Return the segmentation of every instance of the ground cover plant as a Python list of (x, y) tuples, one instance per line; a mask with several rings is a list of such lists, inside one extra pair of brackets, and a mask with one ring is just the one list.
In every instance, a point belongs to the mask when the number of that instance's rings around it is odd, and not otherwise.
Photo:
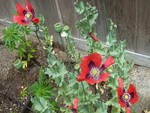
[(98, 16), (98, 12), (96, 7), (87, 2), (79, 1), (75, 2), (75, 8), (76, 12), (80, 15), (81, 19), (76, 23), (76, 27), (79, 31), (82, 37), (85, 38), (88, 48), (86, 56), (81, 56), (81, 53), (75, 51), (75, 47), (69, 26), (61, 23), (57, 23), (53, 26), (58, 35), (60, 39), (61, 45), (63, 45), (65, 52), (67, 56), (67, 61), (63, 61), (56, 57), (54, 53), (53, 42), (52, 36), (49, 36), (47, 27), (44, 26), (44, 19), (42, 16), (36, 19), (34, 10), (28, 1), (29, 0), (25, 0), (27, 10), (19, 2), (17, 5), (17, 14), (13, 18), (14, 23), (10, 25), (10, 27), (5, 30), (5, 35), (3, 41), (5, 46), (7, 46), (11, 50), (18, 49), (18, 59), (15, 63), (16, 68), (19, 69), (24, 70), (31, 67), (28, 65), (34, 58), (34, 53), (36, 52), (27, 36), (32, 35), (31, 33), (35, 32), (40, 44), (47, 54), (47, 66), (41, 65), (41, 69), (39, 71), (38, 80), (32, 84), (28, 84), (27, 91), (27, 96), (28, 94), (32, 103), (31, 111), (38, 113), (105, 113), (116, 113), (127, 112), (125, 113), (135, 112), (131, 105), (138, 102), (138, 95), (136, 89), (134, 85), (128, 83), (128, 73), (132, 67), (134, 63), (127, 62), (125, 52), (125, 41), (117, 41), (116, 28), (118, 27), (108, 18), (108, 34), (106, 37), (106, 41), (107, 49), (104, 45), (96, 35), (94, 29), (94, 25)]

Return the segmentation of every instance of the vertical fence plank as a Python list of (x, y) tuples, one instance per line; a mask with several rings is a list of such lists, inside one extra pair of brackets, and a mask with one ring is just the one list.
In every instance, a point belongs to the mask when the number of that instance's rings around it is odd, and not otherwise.
[(11, 0), (7, 0), (7, 1), (4, 0), (0, 0), (0, 19), (11, 20), (12, 20), (13, 10), (12, 11), (13, 8), (12, 7)]
[[(94, 4), (98, 10), (99, 16), (98, 14), (98, 18), (96, 22), (96, 32), (98, 33), (98, 37), (101, 41), (105, 42), (106, 40), (107, 28), (106, 23), (106, 19), (105, 19), (103, 11), (104, 11), (102, 4), (102, 0), (95, 0), (95, 3)], [(93, 1), (91, 1), (92, 3), (93, 5)]]
[(79, 35), (75, 26), (75, 25), (77, 18), (74, 7), (74, 0), (69, 0), (71, 1), (65, 0), (58, 0), (61, 14), (62, 15), (62, 19), (64, 24), (68, 24), (71, 29), (72, 33), (73, 36), (78, 37), (79, 37)]
[(150, 6), (150, 1), (148, 0), (143, 0), (145, 1), (138, 0), (138, 26), (137, 24), (138, 28), (138, 32), (137, 37), (138, 35), (137, 44), (136, 52), (143, 54), (148, 55), (150, 56), (150, 8), (149, 4)]

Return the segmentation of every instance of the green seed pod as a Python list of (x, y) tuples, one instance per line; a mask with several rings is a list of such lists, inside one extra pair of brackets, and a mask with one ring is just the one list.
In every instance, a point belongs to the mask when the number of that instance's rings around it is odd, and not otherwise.
[(19, 59), (17, 59), (14, 63), (15, 68), (17, 69), (21, 69), (23, 65), (21, 60)]
[(69, 27), (70, 26), (66, 25), (63, 27), (63, 31), (69, 32), (67, 31), (69, 31)]
[(61, 23), (60, 22), (55, 24), (54, 25), (55, 31), (58, 33), (62, 32), (63, 27)]

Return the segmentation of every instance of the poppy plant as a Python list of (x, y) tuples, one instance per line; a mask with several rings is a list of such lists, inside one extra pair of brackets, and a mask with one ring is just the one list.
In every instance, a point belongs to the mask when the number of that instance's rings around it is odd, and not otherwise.
[(14, 15), (13, 17), (13, 21), (16, 23), (20, 24), (21, 25), (26, 25), (30, 23), (31, 22), (38, 24), (39, 23), (39, 19), (35, 17), (35, 13), (33, 8), (32, 7), (29, 3), (28, 0), (25, 0), (26, 4), (26, 10), (19, 2), (16, 7), (18, 15)]
[(130, 105), (132, 104), (136, 104), (134, 103), (138, 102), (138, 96), (135, 88), (133, 84), (130, 84), (130, 85), (127, 91), (125, 91), (125, 90), (122, 79), (120, 78), (118, 79), (119, 85), (119, 87), (117, 89), (118, 98), (118, 102), (121, 106), (122, 107), (126, 107), (126, 113), (130, 113)]
[(91, 33), (88, 33), (89, 35), (93, 40), (97, 42), (98, 41), (100, 40)]
[(78, 103), (79, 99), (78, 98), (74, 98), (73, 104), (73, 108), (72, 106), (68, 106), (66, 107), (71, 109), (73, 113), (77, 113), (78, 107)]
[(99, 83), (103, 81), (106, 81), (110, 74), (108, 73), (102, 72), (108, 67), (114, 63), (114, 60), (112, 56), (110, 56), (101, 66), (102, 60), (101, 55), (95, 52), (96, 53), (91, 54), (87, 56), (83, 57), (80, 65), (81, 71), (77, 78), (77, 79), (79, 82), (84, 81), (86, 81), (88, 84), (93, 85), (96, 83)]

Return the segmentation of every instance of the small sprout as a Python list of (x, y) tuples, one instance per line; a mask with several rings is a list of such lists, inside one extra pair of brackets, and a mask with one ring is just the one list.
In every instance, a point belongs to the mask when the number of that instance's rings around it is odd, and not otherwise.
[(21, 60), (19, 59), (17, 59), (14, 63), (15, 68), (18, 70), (22, 68), (23, 64)]

